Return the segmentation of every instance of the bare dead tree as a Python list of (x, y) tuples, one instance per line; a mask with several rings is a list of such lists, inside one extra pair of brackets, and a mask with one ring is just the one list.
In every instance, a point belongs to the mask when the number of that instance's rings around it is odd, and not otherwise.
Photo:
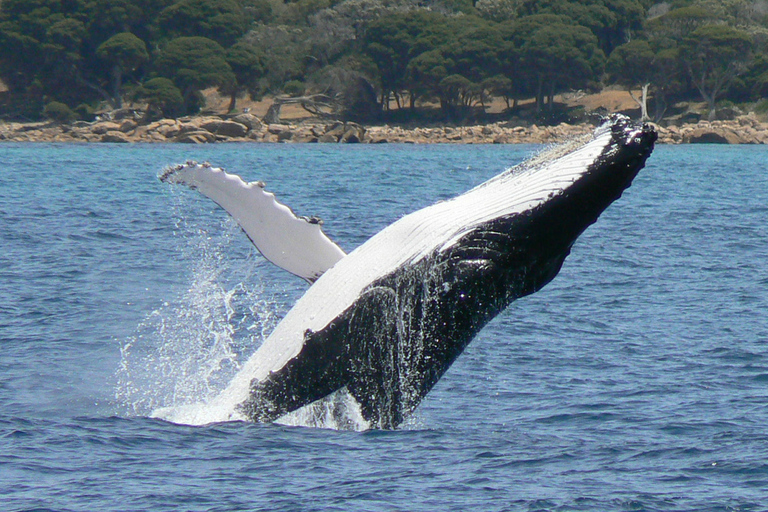
[(334, 99), (327, 95), (323, 94), (314, 94), (297, 97), (276, 97), (263, 118), (263, 122), (270, 124), (280, 123), (281, 106), (288, 104), (300, 104), (308, 113), (321, 118), (335, 118), (340, 106)]

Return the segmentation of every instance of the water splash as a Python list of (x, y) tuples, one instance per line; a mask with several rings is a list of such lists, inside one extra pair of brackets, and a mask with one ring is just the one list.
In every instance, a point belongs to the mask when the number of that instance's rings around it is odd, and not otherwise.
[[(177, 299), (164, 303), (149, 314), (137, 327), (136, 332), (122, 343), (115, 393), (116, 402), (125, 415), (157, 417), (178, 424), (197, 425), (244, 419), (237, 411), (237, 405), (220, 394), (237, 375), (242, 366), (268, 336), (285, 312), (286, 304), (281, 290), (268, 289), (252, 270), (260, 265), (260, 256), (251, 254), (244, 261), (230, 258), (233, 239), (243, 236), (235, 223), (228, 218), (210, 232), (199, 225), (194, 206), (181, 195), (174, 193), (175, 237), (184, 241), (180, 248), (182, 261), (189, 262), (190, 284)], [(355, 399), (344, 389), (280, 418), (278, 422), (285, 425), (360, 431), (369, 429)]]
[(370, 429), (370, 423), (364, 419), (358, 403), (345, 387), (323, 398), (285, 415), (278, 419), (277, 423), (292, 426), (300, 426), (338, 430), (345, 430), (362, 431)]
[(231, 276), (251, 278), (253, 262), (250, 258), (237, 262), (227, 258), (233, 237), (241, 235), (235, 223), (227, 219), (213, 235), (197, 225), (194, 216), (183, 214), (191, 208), (175, 193), (176, 236), (184, 240), (181, 250), (182, 260), (190, 263), (190, 284), (180, 297), (155, 309), (139, 324), (134, 335), (125, 340), (121, 347), (121, 362), (117, 371), (116, 402), (129, 415), (149, 415), (161, 408), (171, 408), (207, 403), (220, 392), (240, 369), (240, 365), (261, 343), (277, 322), (281, 312), (275, 296), (265, 291), (262, 283), (248, 279), (235, 281)]

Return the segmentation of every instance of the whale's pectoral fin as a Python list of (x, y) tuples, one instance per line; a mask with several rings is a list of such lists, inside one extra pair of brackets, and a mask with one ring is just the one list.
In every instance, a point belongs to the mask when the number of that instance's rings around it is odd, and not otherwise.
[(314, 217), (310, 218), (297, 216), (290, 208), (276, 200), (274, 194), (266, 191), (262, 182), (247, 183), (240, 177), (209, 165), (190, 162), (186, 164), (166, 169), (159, 177), (161, 181), (168, 183), (181, 183), (199, 191), (222, 207), (233, 217), (263, 256), (274, 264), (312, 283), (345, 255), (344, 251), (324, 234), (321, 228), (322, 221)]

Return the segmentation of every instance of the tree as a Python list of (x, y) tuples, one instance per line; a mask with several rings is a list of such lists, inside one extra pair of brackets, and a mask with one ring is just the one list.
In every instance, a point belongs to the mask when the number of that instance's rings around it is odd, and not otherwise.
[(299, 26), (305, 26), (309, 25), (311, 16), (326, 8), (330, 7), (331, 3), (329, 0), (297, 0), (290, 2), (286, 2), (286, 8), (280, 17), (280, 21), (288, 25)]
[(112, 99), (114, 104), (119, 109), (122, 105), (122, 85), (123, 77), (135, 70), (149, 59), (145, 43), (130, 32), (125, 32), (114, 35), (96, 48), (96, 53), (100, 59), (111, 66)]
[(563, 0), (522, 0), (519, 10), (519, 16), (529, 16), (541, 14), (553, 14), (563, 16), (575, 23), (590, 29), (597, 38), (599, 46), (605, 54), (609, 54), (615, 47), (630, 40), (632, 31), (640, 31), (645, 14), (645, 10), (642, 0), (583, 0), (579, 1)]
[(155, 63), (155, 68), (160, 75), (172, 80), (182, 92), (184, 106), (186, 111), (194, 110), (197, 105), (193, 105), (191, 101), (194, 97), (198, 97), (201, 90), (207, 87), (218, 86), (227, 86), (235, 81), (235, 77), (230, 66), (226, 60), (226, 52), (218, 43), (203, 37), (180, 37), (169, 42), (166, 47), (162, 50)]
[(448, 41), (438, 46), (437, 50), (442, 54), (446, 75), (437, 82), (437, 88), (434, 92), (440, 97), (443, 109), (449, 117), (465, 113), (478, 102), (482, 105), (484, 101), (484, 81), (501, 73), (508, 63), (507, 59), (515, 52), (511, 48), (511, 44), (504, 40), (500, 31), (495, 26), (476, 18), (468, 20), (462, 20), (461, 25), (450, 31), (453, 35)]
[(716, 100), (727, 88), (737, 75), (745, 71), (752, 58), (751, 48), (752, 44), (750, 36), (744, 31), (724, 25), (705, 25), (697, 29), (683, 41), (681, 48), (682, 57), (689, 75), (691, 79), (709, 108), (709, 121), (715, 120), (716, 115)]
[[(378, 68), (381, 93), (381, 103), (384, 109), (388, 109), (389, 99), (393, 95), (399, 107), (402, 94), (407, 88), (407, 72), (412, 60), (426, 51), (434, 50), (435, 44), (426, 37), (421, 38), (430, 27), (434, 29), (446, 20), (443, 16), (427, 11), (417, 11), (405, 13), (399, 13), (377, 20), (370, 24), (366, 32), (365, 51)], [(412, 86), (409, 91), (411, 108), (415, 108), (417, 92)]]
[(566, 89), (583, 87), (600, 76), (605, 65), (605, 54), (598, 48), (597, 39), (590, 30), (571, 21), (566, 17), (544, 14), (520, 18), (511, 27), (511, 39), (519, 51), (522, 79), (530, 84), (536, 99), (536, 111), (540, 112), (546, 96), (550, 110), (552, 112), (554, 95)]
[(232, 70), (234, 77), (233, 81), (223, 85), (222, 91), (230, 96), (230, 103), (227, 111), (231, 112), (235, 110), (238, 96), (247, 91), (249, 92), (252, 97), (258, 95), (258, 80), (264, 75), (263, 54), (259, 49), (245, 42), (238, 42), (226, 51), (226, 60)]
[(654, 41), (655, 46), (659, 47), (668, 48), (676, 46), (681, 42), (700, 26), (714, 22), (716, 19), (711, 12), (697, 6), (688, 6), (671, 10), (665, 14), (649, 21), (646, 25), (646, 35), (649, 40)]
[(306, 65), (309, 57), (305, 35), (303, 30), (285, 26), (258, 25), (243, 38), (243, 42), (247, 43), (254, 47), (261, 49), (263, 55), (264, 77), (265, 87), (273, 92), (281, 90), (283, 84), (291, 80), (304, 80), (306, 73)]
[[(96, 50), (117, 33), (132, 32), (146, 44), (149, 39), (148, 27), (160, 8), (173, 0), (4, 0), (0, 6), (0, 74), (15, 96), (27, 96), (41, 102), (43, 96), (72, 104), (87, 103), (98, 97), (115, 107), (121, 102), (114, 90), (113, 61), (109, 62), (105, 73), (105, 62)], [(146, 60), (148, 56), (139, 58)]]
[(155, 24), (160, 11), (174, 2), (174, 0), (80, 0), (83, 4), (82, 11), (87, 21), (90, 37), (96, 45), (119, 33), (130, 32), (146, 42), (151, 39), (150, 30)]
[(501, 22), (515, 19), (518, 15), (518, 10), (522, 0), (477, 0), (474, 5), (481, 16), (492, 21)]
[(43, 113), (45, 116), (59, 123), (68, 123), (77, 119), (77, 114), (70, 109), (66, 104), (56, 101), (52, 101), (45, 106)]
[(136, 94), (136, 98), (145, 100), (148, 104), (147, 111), (150, 113), (156, 111), (160, 112), (163, 116), (173, 118), (183, 113), (184, 107), (184, 100), (181, 92), (170, 79), (160, 77), (149, 80), (137, 89)]
[[(634, 101), (638, 104), (641, 110), (641, 121), (648, 119), (647, 100), (648, 90), (651, 84), (652, 67), (654, 60), (654, 54), (648, 42), (643, 40), (635, 40), (618, 47), (611, 53), (606, 65), (607, 74), (613, 81), (625, 87)], [(638, 100), (631, 91), (639, 86), (641, 90), (641, 96)]]
[(192, 37), (196, 36), (205, 37), (218, 43), (225, 47), (231, 46), (247, 32), (251, 21), (247, 16), (247, 11), (235, 0), (179, 0), (160, 12), (158, 19), (159, 26), (167, 37)]

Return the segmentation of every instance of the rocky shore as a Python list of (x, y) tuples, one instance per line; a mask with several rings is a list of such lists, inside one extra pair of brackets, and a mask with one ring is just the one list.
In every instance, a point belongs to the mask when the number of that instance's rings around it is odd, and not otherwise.
[[(363, 126), (355, 123), (329, 122), (312, 120), (289, 124), (265, 124), (256, 116), (249, 113), (235, 116), (212, 116), (159, 120), (144, 125), (131, 117), (93, 122), (75, 122), (71, 124), (47, 123), (0, 123), (0, 141), (23, 142), (155, 143), (273, 142), (300, 143), (466, 143), (481, 144), (556, 143), (589, 132), (595, 128), (590, 124), (562, 124), (555, 126), (520, 126), (507, 122), (470, 126), (405, 127), (399, 126)], [(750, 114), (727, 121), (701, 122), (679, 126), (657, 126), (660, 144), (697, 143), (768, 144), (768, 125)]]

